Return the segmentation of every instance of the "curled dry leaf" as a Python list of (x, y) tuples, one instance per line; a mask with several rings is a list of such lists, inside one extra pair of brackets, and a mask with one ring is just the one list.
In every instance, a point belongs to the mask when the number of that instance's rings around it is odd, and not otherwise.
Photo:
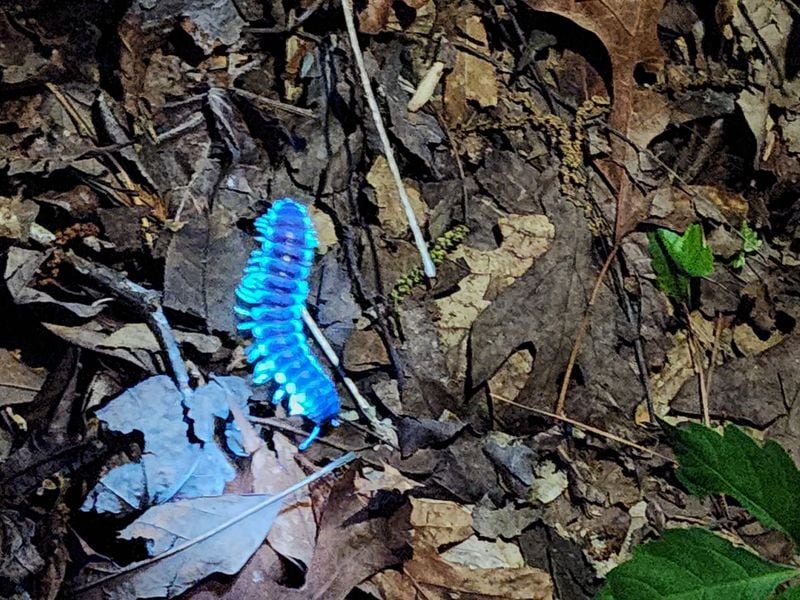
[(450, 501), (435, 500), (422, 498), (410, 498), (412, 508), (410, 522), (414, 532), (414, 543), (415, 547), (425, 546), (435, 548), (460, 542), (468, 538), (473, 533), (471, 510), (464, 506)]
[[(279, 554), (299, 560), (308, 566), (313, 555), (317, 529), (309, 496), (302, 493), (286, 500), (271, 529), (267, 539), (271, 547)], [(273, 432), (273, 450), (263, 446), (253, 455), (251, 469), (253, 476), (254, 491), (258, 493), (277, 493), (306, 476), (295, 460), (298, 451), (287, 438), (278, 432)]]
[(422, 108), (430, 99), (443, 73), (445, 64), (443, 62), (437, 61), (428, 69), (416, 89), (412, 97), (409, 101), (407, 107), (410, 112), (415, 112)]

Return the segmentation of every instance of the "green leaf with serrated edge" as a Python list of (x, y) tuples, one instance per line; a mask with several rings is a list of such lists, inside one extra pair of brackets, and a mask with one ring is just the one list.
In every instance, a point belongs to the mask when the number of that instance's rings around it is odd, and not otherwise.
[(632, 558), (609, 572), (606, 583), (594, 600), (765, 600), (779, 584), (800, 574), (800, 569), (769, 562), (748, 551), (734, 546), (726, 540), (704, 529), (667, 529), (661, 539), (635, 547)]
[(680, 271), (666, 253), (665, 248), (659, 240), (657, 232), (648, 232), (649, 250), (653, 270), (656, 276), (656, 284), (661, 291), (681, 302), (689, 301), (690, 281), (689, 277)]
[(740, 235), (741, 233), (743, 243), (742, 248), (743, 252), (748, 253), (757, 251), (761, 246), (761, 241), (758, 237), (758, 234), (752, 229), (747, 221), (742, 221), (740, 228)]
[(710, 275), (713, 271), (713, 254), (711, 250), (705, 243), (703, 231), (700, 225), (692, 223), (681, 236), (667, 229), (658, 229), (656, 233), (664, 245), (669, 256), (684, 273), (693, 277), (704, 277)]
[(661, 421), (667, 440), (676, 452), (679, 466), (676, 475), (691, 493), (701, 497), (716, 493), (725, 494), (735, 499), (765, 526), (777, 529), (789, 535), (796, 543), (800, 541), (800, 473), (787, 452), (777, 443), (769, 440), (761, 447), (738, 427), (731, 425), (725, 427), (724, 436), (707, 427), (694, 423), (680, 430)]
[(776, 595), (775, 600), (800, 600), (800, 585), (795, 585), (785, 590), (777, 596)]

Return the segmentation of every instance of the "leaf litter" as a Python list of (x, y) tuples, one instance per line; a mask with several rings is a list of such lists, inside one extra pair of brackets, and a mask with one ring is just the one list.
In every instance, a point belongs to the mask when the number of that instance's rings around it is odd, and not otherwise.
[[(791, 485), (800, 459), (797, 324), (800, 314), (797, 195), (800, 176), (800, 64), (792, 51), (799, 17), (795, 2), (719, 2), (713, 11), (686, 0), (645, 0), (633, 11), (619, 1), (513, 0), (491, 3), (409, 0), (356, 2), (353, 37), (343, 27), (344, 3), (140, 1), (116, 8), (94, 1), (79, 9), (34, 2), (0, 8), (0, 222), (6, 326), (0, 338), (0, 595), (22, 598), (88, 596), (331, 598), (649, 598), (642, 581), (668, 596), (765, 598), (796, 576), (797, 512)], [(273, 390), (251, 385), (232, 304), (243, 265), (253, 247), (253, 220), (285, 195), (309, 204), (320, 242), (310, 278), (309, 315), (330, 345), (329, 364), (343, 401), (342, 426), (328, 429), (306, 453), (297, 451), (306, 425), (268, 402)], [(331, 465), (352, 450), (360, 460), (335, 473)], [(427, 280), (421, 265), (428, 253), (438, 276)], [(294, 487), (319, 473), (327, 475), (300, 492)], [(412, 235), (410, 213), (423, 231)], [(725, 566), (702, 562), (723, 555)], [(378, 105), (367, 102), (366, 80)]]

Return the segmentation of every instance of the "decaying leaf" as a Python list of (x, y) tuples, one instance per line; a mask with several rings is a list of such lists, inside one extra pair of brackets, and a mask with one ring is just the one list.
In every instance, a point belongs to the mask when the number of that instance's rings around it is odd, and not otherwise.
[[(173, 598), (214, 572), (233, 574), (238, 572), (264, 539), (281, 507), (281, 502), (275, 502), (211, 536), (172, 555), (121, 575), (81, 596), (87, 598), (102, 598), (112, 594), (117, 598), (128, 600), (145, 597)], [(153, 507), (121, 532), (123, 539), (143, 538), (148, 540), (148, 550), (151, 556), (161, 554), (190, 540), (196, 539), (229, 520), (263, 503), (266, 497), (262, 495), (225, 495), (188, 499)]]
[[(653, 127), (654, 119), (663, 119), (665, 103), (659, 96), (637, 84), (634, 74), (637, 67), (652, 71), (660, 69), (664, 62), (664, 53), (657, 35), (657, 27), (664, 0), (644, 0), (633, 5), (624, 0), (525, 0), (533, 9), (560, 15), (597, 36), (606, 48), (612, 66), (611, 87), (613, 102), (608, 124), (643, 147), (660, 132), (664, 127)], [(631, 183), (628, 175), (620, 164), (626, 165), (635, 158), (635, 153), (626, 142), (612, 135), (610, 141), (615, 162), (607, 162), (604, 167), (617, 190), (617, 212), (615, 232), (617, 239), (628, 232), (647, 214), (641, 194)]]
[[(306, 565), (310, 564), (313, 553), (317, 530), (311, 504), (311, 499), (304, 494), (286, 500), (276, 519), (267, 539), (270, 545), (275, 551), (283, 556), (299, 560)], [(286, 437), (279, 433), (274, 433), (272, 438), (274, 450), (263, 446), (254, 454), (251, 469), (253, 476), (254, 491), (261, 493), (277, 493), (303, 478), (305, 474), (296, 462), (297, 450)]]
[(466, 507), (450, 501), (443, 501), (420, 498), (412, 498), (410, 502), (412, 507), (410, 522), (414, 532), (414, 544), (437, 548), (465, 540), (472, 534), (472, 520), (471, 511)]
[(566, 490), (568, 486), (568, 482), (567, 475), (562, 471), (558, 470), (556, 465), (550, 461), (544, 461), (536, 466), (535, 470), (536, 476), (531, 485), (531, 496), (540, 503), (545, 504), (552, 502)]
[(512, 353), (508, 358), (488, 382), (490, 393), (507, 400), (515, 400), (520, 393), (525, 388), (525, 383), (533, 368), (534, 358), (529, 350), (523, 349)]
[(38, 205), (31, 201), (27, 201), (17, 198), (10, 198), (0, 197), (0, 237), (24, 241), (27, 241), (39, 210)]
[[(156, 376), (145, 380), (116, 398), (96, 413), (113, 430), (123, 433), (139, 431), (144, 435), (144, 454), (139, 462), (120, 465), (110, 470), (90, 493), (81, 510), (105, 513), (126, 513), (154, 502), (165, 502), (174, 498), (191, 498), (222, 493), (225, 483), (234, 477), (233, 467), (213, 438), (213, 420), (215, 416), (227, 417), (229, 408), (226, 395), (232, 389), (230, 384), (224, 389), (215, 382), (197, 390), (198, 398), (185, 398), (168, 376)], [(185, 409), (187, 416), (195, 422), (194, 435), (202, 444), (190, 441), (188, 425), (183, 419)], [(249, 390), (242, 382), (237, 391), (246, 400)]]
[(466, 370), (466, 357), (465, 346), (468, 332), (475, 320), (491, 303), (487, 295), (495, 296), (529, 269), (536, 258), (548, 251), (554, 237), (554, 226), (545, 215), (510, 215), (498, 219), (498, 225), (502, 240), (499, 248), (489, 251), (479, 250), (463, 245), (451, 254), (451, 260), (464, 259), (471, 273), (460, 281), (458, 291), (436, 301), (440, 313), (437, 328), (444, 347), (448, 349), (448, 359), (454, 372), (461, 374)]
[(362, 33), (373, 34), (379, 33), (387, 23), (392, 6), (392, 0), (368, 0), (364, 9), (358, 13), (358, 19), (359, 29)]
[(59, 300), (47, 293), (34, 287), (36, 278), (37, 272), (47, 258), (47, 253), (15, 247), (8, 250), (4, 275), (5, 283), (14, 302), (21, 305), (28, 304), (45, 304), (56, 305), (80, 317), (86, 318), (95, 316), (103, 310), (103, 306), (95, 304), (88, 305), (76, 302)]
[[(425, 591), (426, 596), (435, 599), (447, 599), (455, 592), (486, 600), (492, 599), (515, 600), (551, 600), (553, 596), (552, 583), (548, 574), (542, 570), (526, 566), (510, 566), (506, 565), (484, 568), (452, 562), (430, 549), (419, 548), (412, 559), (406, 563), (405, 569), (408, 576)], [(495, 565), (504, 563), (497, 561)]]
[(414, 556), (406, 563), (402, 575), (385, 570), (375, 576), (363, 587), (378, 593), (378, 597), (387, 600), (398, 598), (412, 600), (420, 590), (430, 599), (444, 600), (456, 593), (483, 600), (498, 599), (552, 599), (552, 582), (545, 572), (525, 565), (518, 546), (498, 540), (494, 542), (484, 541), (474, 535), (470, 510), (466, 507), (451, 502), (420, 499), (413, 499), (410, 519), (414, 534), (413, 539)]
[[(366, 178), (368, 182), (375, 192), (375, 201), (378, 207), (380, 222), (386, 234), (393, 238), (404, 238), (408, 232), (408, 221), (405, 215), (394, 180), (385, 157), (381, 155), (374, 162)], [(412, 208), (422, 228), (427, 221), (427, 207), (422, 200), (416, 185), (410, 182), (404, 182)]]
[[(730, 360), (715, 370), (713, 392), (709, 398), (709, 411), (712, 416), (744, 422), (763, 429), (786, 412), (784, 401), (786, 390), (795, 389), (800, 385), (800, 338), (793, 334), (760, 355)], [(673, 410), (681, 413), (696, 415), (700, 414), (700, 401), (698, 387), (692, 379), (683, 385), (671, 406)]]
[[(453, 125), (463, 122), (467, 115), (468, 103), (473, 101), (482, 107), (496, 106), (498, 102), (498, 87), (495, 67), (492, 63), (465, 51), (457, 50), (453, 70), (446, 76), (445, 83), (444, 103), (448, 119)], [(464, 32), (467, 37), (467, 43), (482, 53), (488, 55), (489, 51), (486, 31), (479, 15), (465, 18)]]
[(7, 350), (0, 348), (0, 406), (31, 402), (44, 384), (46, 374), (43, 369), (30, 367), (20, 360), (20, 357)]
[(325, 501), (319, 517), (319, 528), (314, 555), (309, 565), (306, 585), (291, 596), (296, 598), (323, 597), (333, 600), (343, 600), (357, 584), (379, 571), (400, 563), (408, 538), (407, 516), (401, 511), (388, 514), (370, 513), (367, 508), (377, 492), (354, 493), (356, 474), (352, 469), (336, 483)]

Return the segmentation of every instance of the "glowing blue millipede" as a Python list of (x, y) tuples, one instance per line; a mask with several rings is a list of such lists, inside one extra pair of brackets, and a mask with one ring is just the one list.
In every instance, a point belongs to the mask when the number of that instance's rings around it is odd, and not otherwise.
[(328, 422), (338, 425), (336, 418), (340, 409), (339, 399), (334, 385), (311, 350), (303, 330), (302, 314), (309, 291), (307, 280), (318, 242), (312, 221), (305, 206), (287, 197), (274, 202), (270, 210), (255, 221), (261, 247), (251, 253), (236, 293), (237, 301), (235, 311), (240, 318), (238, 329), (251, 335), (253, 340), (247, 351), (247, 362), (254, 364), (253, 380), (258, 386), (272, 380), (279, 386), (273, 397), (274, 405), (286, 398), (290, 415), (303, 415), (315, 423), (312, 433), (298, 446), (304, 451), (319, 434), (322, 426)]

